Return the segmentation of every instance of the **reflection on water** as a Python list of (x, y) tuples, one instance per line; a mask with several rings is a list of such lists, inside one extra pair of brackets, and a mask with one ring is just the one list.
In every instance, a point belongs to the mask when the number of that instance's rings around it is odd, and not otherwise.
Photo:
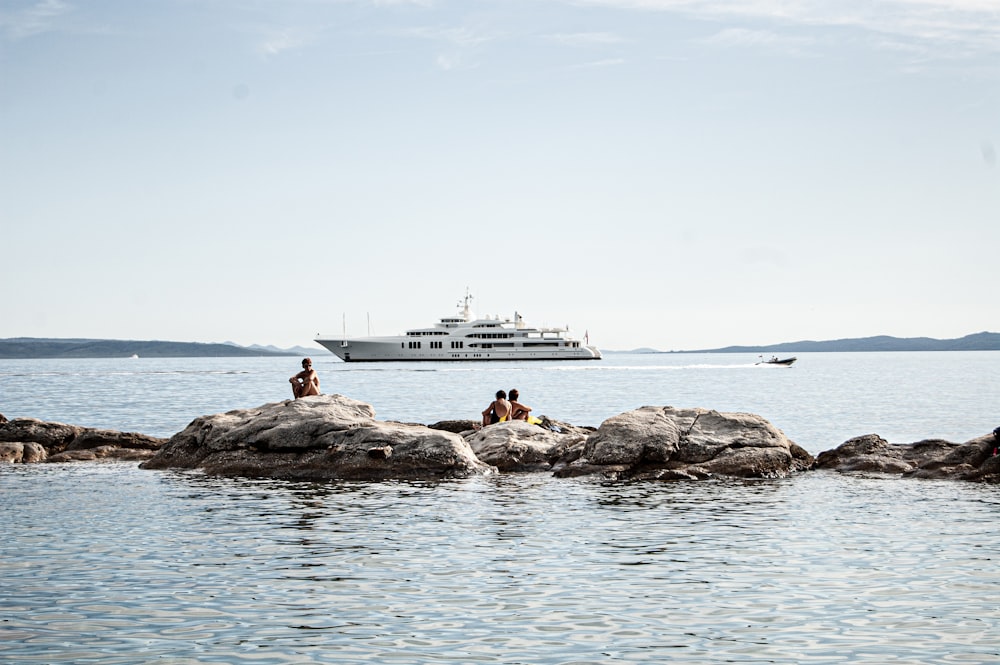
[(249, 662), (272, 663), (380, 662), (412, 663), (801, 662), (988, 662), (1000, 658), (1000, 575), (997, 571), (999, 498), (993, 488), (969, 484), (809, 474), (790, 480), (616, 484), (590, 479), (562, 480), (543, 475), (513, 475), (440, 483), (305, 483), (211, 478), (196, 474), (143, 471), (130, 464), (14, 466), (0, 467), (0, 517), (4, 525), (0, 564), (5, 616), (0, 627), (0, 661), (22, 663)]

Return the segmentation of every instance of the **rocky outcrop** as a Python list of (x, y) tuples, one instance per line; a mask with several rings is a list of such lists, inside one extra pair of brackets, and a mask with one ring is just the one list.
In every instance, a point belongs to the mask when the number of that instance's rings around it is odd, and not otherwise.
[(573, 426), (543, 417), (540, 426), (518, 421), (481, 427), (473, 420), (440, 421), (431, 425), (377, 421), (372, 406), (340, 395), (322, 395), (200, 417), (169, 439), (21, 418), (6, 422), (0, 417), (0, 463), (86, 461), (107, 459), (144, 460), (143, 469), (196, 468), (211, 474), (313, 480), (440, 479), (502, 472), (550, 472), (560, 477), (599, 474), (610, 479), (687, 480), (715, 477), (775, 478), (810, 469), (894, 474), (902, 477), (948, 479), (1000, 483), (1000, 441), (991, 433), (960, 445), (934, 438), (909, 444), (892, 444), (875, 434), (856, 437), (814, 458), (759, 415), (721, 412), (704, 409), (647, 406), (608, 418), (598, 429)]
[(47, 457), (47, 451), (41, 444), (34, 442), (0, 442), (0, 463), (35, 463), (45, 461)]
[(875, 433), (850, 439), (833, 450), (823, 452), (817, 457), (815, 468), (849, 472), (871, 472), (897, 474), (907, 477), (939, 479), (953, 479), (996, 483), (1000, 481), (1000, 456), (996, 455), (998, 440), (993, 434), (984, 435), (962, 444), (933, 439), (906, 444), (891, 444)]
[(83, 427), (28, 418), (18, 418), (0, 423), (0, 462), (21, 463), (83, 461), (106, 460), (139, 460), (151, 458), (167, 440), (141, 434)]
[(572, 447), (552, 466), (555, 474), (562, 477), (597, 473), (616, 478), (673, 480), (700, 479), (716, 476), (752, 477), (782, 477), (794, 472), (808, 469), (814, 460), (807, 452), (786, 438), (782, 432), (757, 415), (741, 413), (722, 413), (708, 409), (646, 406), (608, 419), (580, 445)]
[(583, 444), (587, 435), (567, 427), (559, 431), (522, 421), (514, 421), (494, 424), (469, 433), (466, 438), (473, 451), (480, 460), (505, 472), (524, 471), (547, 471), (552, 469), (554, 463), (574, 446)]
[(478, 460), (461, 435), (420, 425), (376, 421), (374, 409), (370, 405), (339, 395), (318, 395), (197, 418), (185, 429), (171, 438), (155, 457), (141, 465), (144, 469), (197, 468), (211, 474), (315, 480), (348, 479), (416, 479), (461, 477), (491, 473), (496, 470)]
[[(20, 444), (0, 448), (0, 458), (13, 461), (126, 458), (131, 454), (147, 456), (143, 469), (185, 468), (202, 470), (210, 474), (316, 480), (341, 479), (408, 479), (462, 477), (495, 472), (554, 472), (561, 477), (592, 474), (626, 478), (693, 479), (721, 475), (744, 477), (777, 477), (810, 466), (812, 458), (759, 416), (667, 407), (645, 407), (608, 419), (599, 429), (579, 427), (544, 417), (540, 425), (517, 421), (482, 427), (470, 420), (443, 421), (430, 425), (377, 421), (372, 406), (340, 395), (322, 395), (199, 417), (166, 442), (136, 434), (116, 433), (25, 419), (4, 426), (0, 441)], [(44, 442), (39, 448), (28, 446), (31, 442)]]

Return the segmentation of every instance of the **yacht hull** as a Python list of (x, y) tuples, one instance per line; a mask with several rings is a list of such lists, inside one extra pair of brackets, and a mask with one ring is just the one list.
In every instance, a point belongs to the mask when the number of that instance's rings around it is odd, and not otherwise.
[(407, 348), (408, 339), (401, 336), (395, 339), (377, 338), (331, 339), (317, 338), (318, 343), (346, 362), (427, 361), (501, 361), (524, 360), (596, 360), (601, 358), (601, 352), (595, 347), (585, 345), (573, 346), (558, 346), (531, 348), (519, 347), (471, 349), (467, 348), (452, 350), (445, 341), (444, 348)]

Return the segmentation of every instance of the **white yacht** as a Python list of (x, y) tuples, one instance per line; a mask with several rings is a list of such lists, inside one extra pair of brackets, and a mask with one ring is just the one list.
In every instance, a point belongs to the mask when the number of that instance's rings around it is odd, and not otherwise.
[(496, 318), (475, 318), (470, 309), (471, 295), (467, 292), (458, 314), (443, 318), (432, 327), (407, 330), (404, 335), (349, 338), (345, 336), (319, 335), (315, 341), (346, 362), (397, 361), (476, 361), (499, 360), (584, 360), (601, 359), (601, 352), (595, 347), (569, 337), (567, 328), (532, 328), (525, 325), (520, 315), (516, 313), (513, 320)]

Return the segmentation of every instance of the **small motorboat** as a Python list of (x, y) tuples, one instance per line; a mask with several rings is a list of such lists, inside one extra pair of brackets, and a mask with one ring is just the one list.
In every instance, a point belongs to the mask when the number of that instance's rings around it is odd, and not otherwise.
[(764, 364), (771, 365), (791, 366), (797, 359), (796, 357), (792, 357), (781, 359), (773, 355), (769, 360), (764, 360), (763, 356), (759, 356), (761, 360), (754, 364), (759, 365)]

